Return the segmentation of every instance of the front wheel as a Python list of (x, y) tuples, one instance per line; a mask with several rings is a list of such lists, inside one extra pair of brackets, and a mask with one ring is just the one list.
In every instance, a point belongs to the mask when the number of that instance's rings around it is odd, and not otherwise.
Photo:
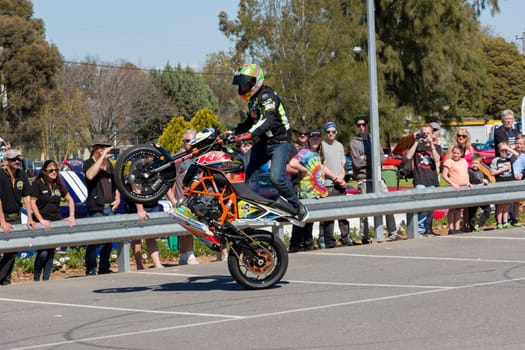
[(228, 267), (230, 273), (237, 283), (248, 289), (263, 289), (268, 288), (279, 282), (286, 272), (288, 264), (288, 256), (286, 248), (282, 240), (263, 230), (252, 230), (247, 238), (241, 242), (234, 245), (228, 256)]
[(128, 149), (120, 155), (115, 166), (115, 183), (121, 194), (129, 201), (143, 204), (155, 202), (162, 198), (167, 192), (170, 187), (175, 176), (175, 170), (174, 165), (168, 163), (169, 159), (159, 150), (151, 145), (139, 145)]

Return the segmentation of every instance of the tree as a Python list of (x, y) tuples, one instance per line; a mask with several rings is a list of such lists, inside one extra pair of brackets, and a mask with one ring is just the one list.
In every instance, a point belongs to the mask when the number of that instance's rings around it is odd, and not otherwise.
[(521, 101), (525, 93), (525, 57), (519, 53), (518, 49), (514, 44), (506, 42), (503, 38), (485, 36), (483, 40), (484, 64), (487, 68), (489, 79), (490, 90), (487, 92), (488, 98), (486, 99), (484, 113), (498, 119), (502, 110), (509, 109), (516, 111), (521, 109)]
[(22, 0), (9, 1), (3, 0), (0, 3), (0, 46), (2, 50), (0, 56), (0, 70), (3, 83), (6, 88), (8, 101), (7, 105), (2, 107), (2, 115), (1, 126), (4, 131), (10, 133), (15, 142), (29, 141), (32, 137), (30, 118), (35, 116), (45, 103), (49, 93), (53, 88), (53, 76), (62, 65), (62, 61), (58, 49), (53, 45), (48, 44), (44, 39), (42, 21), (38, 19), (31, 19), (33, 13), (30, 1)]
[[(241, 0), (236, 19), (231, 21), (225, 13), (219, 14), (219, 28), (236, 43), (233, 61), (248, 58), (261, 64), (267, 73), (269, 83), (274, 85), (287, 104), (292, 122), (319, 126), (321, 119), (334, 118), (344, 127), (343, 132), (350, 132), (352, 116), (368, 111), (366, 8), (361, 0)], [(479, 24), (475, 14), (487, 7), (497, 8), (497, 0), (443, 0), (429, 1), (407, 0), (375, 0), (375, 12), (378, 64), (378, 90), (382, 113), (379, 119), (396, 118), (391, 125), (400, 126), (392, 131), (402, 133), (403, 114), (412, 111), (421, 116), (446, 113), (456, 115), (478, 113), (483, 109), (479, 101), (487, 86), (486, 73), (482, 67)], [(356, 45), (365, 49), (359, 56), (352, 51)]]
[(51, 159), (58, 160), (81, 156), (81, 152), (88, 143), (91, 138), (89, 132), (90, 119), (87, 101), (80, 90), (68, 91), (63, 90), (64, 86), (61, 84), (54, 91), (48, 102), (43, 106), (34, 126), (38, 130), (41, 142), (41, 148), (45, 159)]
[(188, 122), (184, 116), (174, 117), (168, 124), (159, 138), (159, 144), (173, 154), (179, 151), (182, 146), (182, 138), (186, 130), (191, 129), (198, 131), (211, 126), (216, 126), (222, 129), (223, 127), (219, 121), (217, 115), (209, 109), (205, 108), (196, 112), (194, 117)]
[(198, 74), (188, 67), (183, 70), (180, 65), (174, 68), (167, 64), (163, 71), (156, 70), (151, 72), (151, 77), (159, 83), (165, 95), (171, 99), (181, 114), (187, 119), (191, 119), (198, 110), (202, 108), (208, 108), (217, 113), (218, 107), (217, 99), (213, 94), (209, 87), (205, 84)]
[(217, 98), (219, 108), (218, 115), (222, 123), (232, 128), (239, 122), (242, 111), (246, 109), (245, 102), (238, 97), (236, 86), (231, 85), (233, 74), (237, 65), (232, 62), (232, 58), (226, 52), (221, 51), (217, 53), (208, 54), (203, 70), (203, 80), (213, 92)]

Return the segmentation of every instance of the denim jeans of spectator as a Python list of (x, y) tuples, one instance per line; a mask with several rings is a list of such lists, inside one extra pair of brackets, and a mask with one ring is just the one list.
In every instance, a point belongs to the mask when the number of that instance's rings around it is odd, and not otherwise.
[(40, 281), (41, 272), (42, 274), (42, 279), (45, 281), (49, 280), (51, 273), (53, 265), (53, 261), (55, 252), (55, 247), (50, 249), (38, 250), (35, 258), (34, 271), (34, 281)]
[[(99, 253), (99, 267), (98, 272), (99, 274), (108, 273), (110, 270), (110, 257), (112, 249), (112, 243), (103, 243)], [(86, 275), (93, 271), (96, 271), (97, 265), (97, 255), (96, 250), (100, 245), (95, 244), (93, 245), (88, 245), (86, 248), (85, 264), (86, 266)], [(94, 217), (111, 216), (115, 213), (109, 208), (104, 208), (104, 212), (95, 212), (90, 214), (90, 217)]]
[(249, 179), (253, 173), (269, 160), (270, 160), (269, 176), (271, 182), (278, 192), (283, 197), (292, 205), (298, 209), (299, 203), (293, 187), (289, 178), (286, 174), (286, 166), (293, 154), (294, 146), (289, 142), (284, 143), (266, 144), (262, 142), (258, 142), (251, 148), (250, 159), (246, 172), (246, 178)]
[[(431, 232), (431, 228), (433, 217), (433, 211), (426, 211), (422, 212), (418, 212), (418, 233), (419, 235), (432, 233)], [(415, 188), (416, 189), (435, 188), (435, 186), (416, 185)]]

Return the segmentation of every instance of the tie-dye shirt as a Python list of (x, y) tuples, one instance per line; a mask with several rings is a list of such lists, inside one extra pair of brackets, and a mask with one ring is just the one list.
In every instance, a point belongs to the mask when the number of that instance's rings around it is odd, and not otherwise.
[(327, 189), (325, 183), (325, 174), (322, 168), (322, 162), (319, 154), (308, 149), (301, 149), (294, 157), (303, 166), (309, 171), (300, 181), (298, 194), (299, 198), (306, 199), (317, 199), (328, 195)]

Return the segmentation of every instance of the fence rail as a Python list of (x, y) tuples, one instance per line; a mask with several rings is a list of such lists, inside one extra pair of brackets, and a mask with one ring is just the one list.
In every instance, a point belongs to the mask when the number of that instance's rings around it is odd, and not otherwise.
[[(408, 238), (414, 238), (417, 234), (417, 212), (435, 209), (465, 207), (476, 205), (519, 201), (525, 199), (525, 181), (512, 181), (505, 183), (498, 183), (472, 189), (463, 188), (458, 192), (451, 188), (443, 188), (408, 190), (394, 192), (332, 197), (315, 200), (303, 200), (310, 212), (308, 222), (320, 221), (403, 213), (407, 213)], [(167, 236), (172, 235), (188, 235), (189, 233), (164, 213), (151, 213), (148, 221), (138, 221), (136, 214), (126, 214), (107, 217), (87, 218), (77, 219), (76, 227), (69, 227), (66, 222), (53, 222), (53, 227), (48, 231), (41, 229), (32, 232), (24, 225), (15, 225), (12, 234), (0, 234), (0, 252), (40, 249), (62, 246), (78, 246), (96, 243), (119, 242), (119, 271), (129, 271), (129, 241), (135, 239)], [(269, 226), (275, 231), (275, 223), (263, 222), (258, 225)], [(376, 230), (378, 238), (383, 236), (379, 225)]]

